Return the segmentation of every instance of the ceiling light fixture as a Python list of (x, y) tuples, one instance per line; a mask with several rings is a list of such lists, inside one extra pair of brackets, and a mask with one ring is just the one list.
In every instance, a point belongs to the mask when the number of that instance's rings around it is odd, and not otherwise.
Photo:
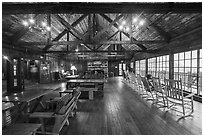
[(126, 21), (123, 20), (122, 23), (124, 26), (126, 23)]
[(46, 27), (47, 24), (44, 22), (41, 23), (43, 27)]
[(138, 19), (136, 16), (133, 20), (133, 23), (135, 23), (139, 20)]
[(130, 31), (130, 28), (128, 27), (127, 26), (125, 30), (128, 32)]
[(27, 27), (29, 24), (28, 22), (24, 20), (22, 23), (23, 25)]
[(33, 24), (35, 23), (35, 20), (32, 18), (30, 18), (29, 21), (32, 25)]
[(139, 25), (142, 25), (140, 26), (144, 25), (145, 21), (143, 20), (142, 19), (139, 23)]
[(2, 57), (6, 60), (8, 60), (8, 56), (4, 56)]
[(46, 28), (47, 31), (50, 31), (51, 29), (48, 25)]
[(123, 28), (123, 26), (121, 24), (119, 27), (119, 30), (122, 30)]

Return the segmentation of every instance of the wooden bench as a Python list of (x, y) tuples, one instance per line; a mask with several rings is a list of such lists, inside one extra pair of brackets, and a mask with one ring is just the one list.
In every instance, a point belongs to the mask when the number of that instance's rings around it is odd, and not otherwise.
[(54, 108), (54, 110), (47, 112), (35, 112), (29, 115), (30, 118), (39, 118), (40, 121), (42, 125), (42, 134), (50, 134), (50, 132), (45, 131), (45, 128), (44, 119), (49, 119), (54, 118), (55, 121), (53, 126), (52, 129), (51, 134), (59, 134), (64, 125), (69, 125), (68, 117), (71, 116), (73, 116), (75, 110), (75, 114), (76, 114), (77, 102), (78, 97), (80, 96), (80, 92), (77, 90), (75, 90), (73, 94), (69, 93), (68, 93), (61, 97), (58, 97), (50, 101), (52, 102), (49, 103), (57, 105)]
[(15, 123), (11, 122), (13, 121), (11, 117), (12, 114), (10, 113), (10, 109), (14, 106), (13, 103), (2, 103), (2, 134), (5, 135), (32, 135), (36, 134), (37, 128), (38, 130), (41, 126), (41, 124), (37, 124), (23, 123)]

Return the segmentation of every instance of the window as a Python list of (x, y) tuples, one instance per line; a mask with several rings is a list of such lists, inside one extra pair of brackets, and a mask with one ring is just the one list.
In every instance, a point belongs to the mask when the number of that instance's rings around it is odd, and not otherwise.
[(145, 59), (143, 60), (135, 61), (135, 74), (140, 74), (142, 76), (146, 76), (146, 60)]
[(151, 58), (149, 59), (148, 60), (148, 74), (150, 74), (154, 77), (156, 77), (156, 58)]
[(177, 80), (181, 79), (182, 81), (182, 86), (184, 90), (195, 93), (199, 95), (202, 95), (201, 90), (202, 92), (202, 83), (201, 85), (202, 78), (201, 61), (202, 59), (201, 54), (201, 50), (194, 50), (192, 51), (183, 52), (175, 54), (174, 55), (174, 79), (178, 79)]

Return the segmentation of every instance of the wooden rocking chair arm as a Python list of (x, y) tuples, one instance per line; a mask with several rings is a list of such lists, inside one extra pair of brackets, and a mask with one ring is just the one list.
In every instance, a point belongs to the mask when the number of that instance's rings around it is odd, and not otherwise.
[(195, 93), (192, 93), (184, 97), (186, 98), (193, 97), (191, 96), (195, 95)]

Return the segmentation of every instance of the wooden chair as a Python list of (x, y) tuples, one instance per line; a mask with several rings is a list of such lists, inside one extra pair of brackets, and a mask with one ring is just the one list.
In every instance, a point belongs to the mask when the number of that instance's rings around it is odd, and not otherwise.
[[(182, 113), (182, 115), (177, 121), (188, 116), (191, 116), (194, 110), (193, 105), (193, 93), (186, 96), (185, 97), (182, 88), (182, 84), (181, 80), (164, 79), (165, 86), (165, 90), (167, 101), (168, 110), (169, 109), (171, 109), (176, 111)], [(178, 109), (179, 105), (181, 110)]]
[(145, 91), (143, 95), (143, 96), (145, 100), (149, 100), (153, 101), (153, 105), (156, 99), (156, 94), (155, 93), (151, 88), (146, 77), (141, 77), (141, 78)]
[(138, 74), (136, 75), (137, 79), (137, 83), (136, 81), (137, 85), (136, 83), (137, 86), (136, 86), (139, 94), (142, 96), (144, 95), (144, 86), (142, 82), (140, 74)]
[(167, 106), (166, 93), (165, 95), (164, 90), (162, 87), (160, 80), (160, 78), (154, 77), (153, 76), (152, 81), (154, 90), (156, 94), (156, 98), (155, 105), (156, 105), (160, 108), (168, 107)]
[[(57, 98), (52, 100), (51, 102), (56, 105), (52, 111), (46, 112), (35, 112), (29, 115), (30, 118), (38, 118), (40, 121), (42, 125), (41, 130), (42, 128), (42, 134), (59, 134), (64, 125), (69, 125), (68, 117), (73, 115), (73, 114), (77, 112), (74, 112), (77, 107), (77, 103), (76, 105), (79, 95), (80, 97), (80, 92), (78, 91), (76, 92), (72, 94), (67, 93), (63, 96), (61, 97), (57, 97)], [(52, 132), (49, 132), (45, 131), (45, 128), (44, 119), (53, 119), (53, 117), (55, 121), (53, 126), (52, 127)]]

